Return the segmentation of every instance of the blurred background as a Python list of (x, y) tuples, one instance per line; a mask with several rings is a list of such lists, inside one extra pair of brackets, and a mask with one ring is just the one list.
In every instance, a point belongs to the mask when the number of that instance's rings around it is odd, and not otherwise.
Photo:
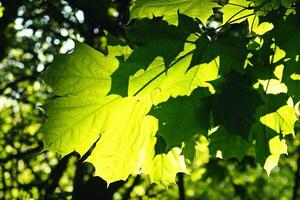
[(51, 152), (41, 152), (42, 147), (41, 136), (39, 128), (46, 118), (45, 113), (38, 106), (45, 104), (47, 98), (52, 98), (50, 89), (40, 80), (40, 75), (52, 61), (55, 54), (60, 53), (66, 53), (74, 47), (74, 40), (82, 41), (99, 50), (104, 51), (105, 40), (104, 36), (106, 31), (119, 38), (124, 40), (124, 25), (128, 22), (130, 1), (125, 0), (0, 0), (0, 199), (125, 199), (213, 199), (273, 199), (300, 199), (300, 187), (299, 183), (300, 149), (300, 135), (298, 130), (295, 138), (288, 138), (289, 155), (281, 157), (279, 166), (274, 169), (269, 177), (260, 165), (255, 163), (254, 153), (250, 150), (247, 156), (240, 162), (235, 159), (226, 160), (210, 157), (207, 146), (208, 142), (204, 137), (200, 137), (196, 148), (197, 152), (195, 160), (188, 164), (190, 175), (179, 174), (177, 184), (170, 185), (168, 189), (151, 183), (147, 176), (131, 176), (126, 182), (122, 181), (113, 183), (107, 188), (106, 184), (101, 178), (93, 176), (94, 170), (92, 164), (80, 162), (78, 154), (72, 153), (62, 158), (58, 154)]

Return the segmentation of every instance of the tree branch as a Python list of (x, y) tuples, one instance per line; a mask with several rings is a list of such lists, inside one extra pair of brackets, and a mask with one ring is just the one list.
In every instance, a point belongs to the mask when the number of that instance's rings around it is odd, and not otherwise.
[(183, 173), (179, 173), (178, 175), (178, 179), (177, 183), (179, 192), (179, 200), (185, 200), (185, 192), (184, 179), (184, 175)]

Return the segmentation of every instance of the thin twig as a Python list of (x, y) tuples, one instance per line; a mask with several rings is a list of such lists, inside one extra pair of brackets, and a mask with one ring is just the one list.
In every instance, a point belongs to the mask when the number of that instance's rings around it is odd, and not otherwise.
[(179, 173), (178, 176), (178, 180), (177, 182), (179, 194), (179, 200), (185, 200), (185, 192), (184, 179), (184, 175), (183, 173)]
[(161, 72), (154, 77), (150, 80), (144, 85), (136, 92), (135, 92), (133, 96), (136, 96), (137, 95), (151, 83), (155, 80), (160, 76), (168, 71), (169, 68), (173, 66), (181, 60), (187, 56), (193, 53), (196, 50), (193, 50), (184, 55), (180, 57), (174, 62), (172, 63)]

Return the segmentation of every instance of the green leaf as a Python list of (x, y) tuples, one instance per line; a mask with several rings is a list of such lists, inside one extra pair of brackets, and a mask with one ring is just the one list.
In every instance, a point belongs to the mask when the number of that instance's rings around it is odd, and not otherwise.
[(271, 170), (278, 165), (279, 158), (281, 154), (287, 154), (287, 147), (286, 143), (284, 139), (280, 139), (280, 136), (274, 131), (266, 126), (263, 125), (259, 123), (257, 123), (253, 126), (252, 133), (253, 133), (256, 141), (255, 144), (256, 159), (264, 168), (266, 170), (268, 175), (270, 175)]
[(248, 138), (252, 124), (256, 121), (254, 116), (256, 108), (263, 103), (262, 99), (260, 98), (259, 93), (252, 88), (252, 81), (248, 77), (237, 74), (232, 72), (225, 77), (224, 76), (225, 82), (220, 85), (220, 93), (216, 93), (214, 96), (212, 110), (215, 124), (224, 126), (227, 131), (231, 134), (239, 135), (248, 140)]
[(277, 133), (271, 129), (258, 122), (259, 123), (255, 123), (252, 127), (250, 135), (251, 139), (250, 140), (252, 143), (255, 139), (255, 151), (256, 161), (262, 165), (263, 166), (267, 158), (270, 154), (269, 147), (269, 143), (268, 145), (269, 140), (277, 135)]
[(139, 20), (134, 23), (134, 26), (127, 30), (128, 39), (134, 44), (138, 45), (137, 46), (126, 61), (123, 57), (119, 57), (120, 65), (118, 69), (114, 73), (112, 76), (112, 85), (110, 93), (117, 94), (124, 96), (128, 96), (128, 85), (129, 77), (141, 69), (146, 69), (153, 61), (158, 56), (163, 58), (165, 67), (167, 69), (180, 52), (184, 50), (184, 46), (188, 36), (193, 33), (194, 30), (187, 31), (186, 26), (189, 26), (194, 23), (187, 19), (180, 23), (177, 27), (173, 25), (169, 25), (164, 21), (158, 18), (152, 19), (153, 20), (147, 19)]
[(270, 31), (274, 28), (274, 25), (272, 23), (268, 22), (261, 22), (259, 17), (257, 16), (259, 15), (255, 15), (248, 17), (249, 29), (250, 31), (256, 33), (254, 34), (260, 35), (260, 36), (265, 34)]
[(153, 108), (149, 114), (155, 116), (159, 121), (159, 128), (158, 135), (162, 136), (167, 142), (168, 148), (175, 146), (181, 146), (184, 141), (185, 146), (183, 152), (186, 158), (193, 160), (195, 153), (195, 141), (194, 136), (198, 134), (207, 134), (209, 127), (209, 114), (210, 108), (209, 99), (204, 98), (206, 90), (200, 89), (196, 89), (190, 96), (186, 96), (174, 98), (172, 98), (168, 101), (164, 103), (159, 104)]
[[(193, 22), (187, 20), (183, 21), (180, 19), (184, 17), (179, 14), (179, 22), (178, 26), (170, 25), (165, 21), (161, 20), (160, 18), (137, 20), (134, 24), (134, 26), (128, 29), (126, 33), (128, 38), (132, 43), (138, 45), (134, 52), (142, 52), (148, 56), (153, 59), (158, 56), (163, 57), (166, 66), (170, 65), (171, 63), (183, 49), (188, 36), (193, 33), (193, 29), (189, 31), (185, 27), (192, 24), (185, 24), (185, 23), (194, 23)], [(143, 67), (148, 67), (146, 66), (140, 66)]]
[(222, 158), (226, 159), (231, 158), (236, 158), (240, 160), (242, 160), (250, 146), (250, 144), (245, 139), (238, 135), (234, 135), (230, 133), (222, 126), (219, 126), (216, 131), (212, 133), (209, 137), (210, 144), (209, 145), (209, 150), (211, 155), (217, 155), (218, 150), (219, 152), (220, 150)]
[[(44, 81), (51, 86), (55, 94), (63, 97), (58, 98), (48, 103), (44, 107), (48, 114), (48, 120), (43, 126), (41, 130), (44, 134), (44, 148), (54, 150), (65, 155), (75, 150), (81, 154), (85, 153), (96, 140), (99, 136), (99, 132), (101, 124), (94, 124), (95, 121), (103, 121), (109, 105), (119, 98), (116, 95), (106, 96), (110, 87), (110, 76), (116, 68), (118, 64), (117, 60), (113, 57), (104, 55), (91, 48), (84, 44), (76, 43), (76, 49), (70, 54), (57, 56), (51, 67), (49, 67), (43, 75)], [(83, 132), (89, 133), (89, 137), (86, 137)], [(85, 141), (78, 145), (78, 141)], [(79, 58), (84, 57), (84, 59)]]
[(284, 64), (284, 69), (283, 73), (282, 82), (286, 85), (288, 89), (287, 93), (293, 98), (295, 104), (299, 102), (300, 100), (300, 64), (298, 60), (297, 62), (295, 61), (291, 60), (285, 63)]
[(224, 74), (229, 73), (232, 69), (240, 73), (244, 73), (244, 66), (247, 55), (246, 46), (250, 39), (240, 37), (230, 36), (221, 34), (217, 40), (210, 41), (207, 37), (203, 35), (197, 39), (196, 44), (196, 48), (193, 54), (193, 58), (190, 67), (192, 67), (198, 64), (205, 63), (209, 62), (216, 57), (220, 56), (220, 62), (219, 66), (220, 74)]
[(135, 0), (131, 8), (130, 17), (131, 19), (136, 18), (142, 18), (146, 17), (151, 18), (154, 16), (158, 17), (159, 16), (164, 16), (164, 20), (169, 22), (171, 24), (178, 24), (177, 14), (178, 12), (183, 14), (187, 14), (188, 16), (200, 19), (205, 24), (207, 20), (213, 13), (212, 7), (213, 8), (218, 6), (218, 4), (212, 1), (208, 0), (184, 0), (186, 1), (178, 0), (168, 0), (164, 1), (158, 0)]
[(218, 78), (218, 68), (219, 58), (217, 58), (208, 63), (201, 64), (193, 67), (187, 73), (186, 71), (190, 64), (192, 55), (188, 53), (184, 56), (183, 56), (174, 63), (171, 68), (166, 71), (162, 59), (158, 57), (149, 67), (146, 71), (141, 70), (134, 75), (130, 77), (129, 88), (129, 95), (144, 96), (151, 95), (151, 98), (154, 105), (167, 101), (171, 97), (175, 97), (179, 96), (190, 95), (195, 88), (200, 87), (208, 87), (211, 93), (215, 92), (214, 91), (213, 86), (209, 82), (214, 80)]
[[(254, 13), (254, 9), (250, 9), (249, 7), (251, 3), (251, 1), (243, 0), (229, 0), (227, 4), (222, 8), (223, 16), (223, 24), (234, 21), (236, 23), (238, 23), (248, 19), (250, 17), (246, 17)], [(248, 20), (249, 23), (252, 23), (251, 20)]]
[[(77, 42), (74, 50), (72, 54), (60, 55), (56, 56), (51, 66), (46, 71), (43, 75), (44, 81), (54, 90), (54, 94), (59, 96), (80, 94), (85, 95), (83, 94), (91, 95), (89, 94), (106, 95), (111, 87), (111, 80), (110, 75), (116, 70), (118, 66), (118, 60), (114, 57), (110, 55), (106, 56), (91, 48), (86, 45)], [(80, 63), (78, 61), (80, 57), (84, 57)]]
[(154, 137), (157, 130), (157, 120), (145, 115), (149, 110), (149, 105), (146, 100), (142, 100), (133, 97), (122, 99), (108, 109), (106, 119), (97, 121), (99, 123), (104, 125), (98, 130), (101, 134), (101, 137), (92, 153), (88, 158), (87, 161), (92, 163), (96, 169), (95, 174), (101, 177), (109, 183), (119, 180), (126, 180), (130, 174), (144, 173), (142, 166), (144, 162), (151, 162), (153, 157), (155, 141)]
[(283, 134), (284, 136), (288, 134), (294, 134), (294, 125), (297, 119), (296, 116), (296, 111), (293, 105), (285, 105), (276, 110), (275, 112), (269, 113), (265, 115), (260, 118), (260, 122), (273, 130), (280, 134)]
[(251, 141), (255, 140), (256, 160), (263, 166), (269, 175), (271, 171), (277, 165), (279, 158), (280, 154), (285, 152), (278, 153), (278, 151), (274, 151), (274, 148), (282, 148), (284, 146), (280, 145), (277, 147), (270, 141), (275, 137), (284, 136), (288, 134), (294, 134), (294, 127), (296, 120), (296, 110), (293, 106), (291, 99), (285, 94), (281, 93), (276, 95), (265, 94), (264, 100), (265, 104), (257, 108), (256, 112), (256, 116), (258, 123), (254, 124), (251, 130), (250, 138)]
[(166, 186), (170, 184), (171, 183), (175, 183), (176, 173), (180, 172), (184, 173), (188, 173), (187, 172), (185, 164), (184, 157), (180, 155), (181, 151), (179, 148), (174, 148), (171, 150), (166, 154), (160, 154), (155, 156), (152, 163), (152, 164), (146, 166), (145, 172), (149, 174), (151, 182), (159, 183), (160, 184), (164, 186)]
[(270, 140), (269, 141), (269, 147), (271, 155), (267, 157), (265, 164), (264, 163), (264, 168), (267, 172), (268, 175), (270, 175), (271, 170), (276, 166), (278, 165), (278, 162), (281, 154), (288, 154), (287, 151), (287, 147), (285, 139), (282, 139), (282, 141), (278, 135)]
[(300, 43), (299, 39), (300, 35), (300, 28), (299, 17), (300, 16), (291, 14), (284, 19), (278, 20), (279, 21), (275, 24), (274, 33), (275, 41), (276, 45), (277, 45), (286, 52), (287, 56), (287, 57), (294, 58), (298, 55), (300, 54)]
[(105, 49), (110, 56), (119, 57), (124, 57), (124, 59), (127, 59), (130, 55), (132, 53), (132, 49), (128, 46), (124, 38), (118, 38), (113, 35), (109, 33), (106, 33), (106, 36), (101, 38), (104, 42), (103, 46), (106, 45), (106, 49)]
[(291, 8), (292, 4), (293, 4), (300, 1), (297, 0), (252, 0), (253, 3), (255, 3), (255, 5), (257, 12), (261, 15), (266, 15), (268, 12), (276, 10), (279, 8), (280, 8), (281, 5), (287, 8)]
[(274, 131), (278, 134), (282, 134), (284, 136), (290, 134), (294, 134), (294, 125), (297, 119), (296, 116), (296, 109), (294, 106), (292, 99), (290, 99), (288, 95), (281, 93), (277, 95), (266, 95), (264, 99), (264, 104), (257, 108), (256, 113), (256, 117), (258, 122), (259, 121), (264, 125)]
[(44, 108), (48, 115), (48, 121), (42, 126), (41, 131), (43, 133), (44, 149), (56, 151), (63, 155), (65, 155), (73, 151), (76, 151), (82, 155), (86, 152), (89, 148), (97, 139), (100, 135), (100, 131), (103, 125), (102, 123), (94, 123), (97, 122), (105, 121), (106, 114), (110, 108), (110, 104), (113, 104), (119, 97), (114, 95), (108, 97), (80, 95), (77, 96), (61, 97), (47, 103)]
[(3, 15), (4, 7), (0, 6), (0, 19)]

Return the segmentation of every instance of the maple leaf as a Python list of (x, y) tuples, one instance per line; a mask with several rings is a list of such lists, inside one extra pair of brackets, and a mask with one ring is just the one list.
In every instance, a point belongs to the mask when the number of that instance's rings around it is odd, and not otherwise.
[(205, 98), (205, 90), (200, 88), (195, 90), (194, 90), (190, 96), (184, 96), (171, 99), (167, 102), (159, 104), (153, 108), (149, 114), (155, 116), (159, 121), (159, 128), (158, 135), (162, 136), (167, 142), (168, 148), (175, 146), (181, 146), (183, 141), (185, 144), (183, 151), (185, 157), (191, 160), (194, 158), (195, 152), (195, 142), (194, 136), (198, 134), (207, 134), (209, 127), (209, 115), (210, 107), (209, 99)]

